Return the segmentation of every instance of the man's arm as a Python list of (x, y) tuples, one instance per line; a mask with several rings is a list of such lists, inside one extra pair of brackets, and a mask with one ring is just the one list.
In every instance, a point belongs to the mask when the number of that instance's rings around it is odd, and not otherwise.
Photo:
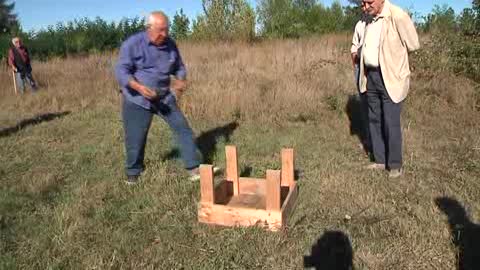
[(408, 51), (411, 52), (419, 49), (420, 45), (418, 35), (413, 22), (408, 14), (403, 11), (396, 16), (395, 21), (400, 38), (407, 48)]
[(363, 35), (363, 33), (361, 33), (361, 25), (362, 21), (357, 22), (357, 23), (355, 27), (354, 34), (352, 39), (351, 54), (351, 58), (353, 67), (355, 67), (355, 65), (357, 61), (358, 54), (358, 50), (360, 47), (361, 46), (360, 35)]
[(176, 79), (172, 82), (171, 88), (175, 91), (178, 98), (182, 95), (185, 90), (187, 86), (187, 82), (186, 80), (187, 74), (186, 69), (179, 51), (175, 43), (174, 44), (174, 49), (176, 52), (177, 57), (175, 61), (175, 65), (173, 71), (172, 70), (172, 75), (174, 75)]
[(135, 70), (135, 67), (132, 60), (132, 49), (131, 40), (127, 40), (122, 44), (119, 55), (119, 59), (115, 68), (115, 73), (117, 80), (121, 87), (129, 87), (139, 93), (143, 96), (148, 99), (155, 99), (157, 96), (156, 92), (143, 85), (137, 81), (133, 75)]
[(8, 52), (8, 64), (12, 69), (15, 72), (17, 72), (17, 68), (15, 67), (14, 60), (14, 54), (12, 49), (10, 48)]

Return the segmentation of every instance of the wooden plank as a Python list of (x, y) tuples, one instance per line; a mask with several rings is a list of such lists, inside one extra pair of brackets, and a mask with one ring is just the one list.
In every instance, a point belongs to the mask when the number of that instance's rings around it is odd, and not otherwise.
[(239, 180), (239, 189), (241, 190), (241, 194), (252, 194), (265, 195), (266, 187), (266, 181), (265, 179), (257, 178), (248, 178), (240, 177)]
[(237, 150), (235, 146), (227, 146), (225, 147), (226, 157), (226, 179), (233, 182), (233, 190), (234, 196), (238, 196), (240, 192), (239, 185), (238, 161), (237, 158)]
[(282, 228), (286, 228), (288, 220), (292, 213), (296, 205), (296, 202), (298, 194), (298, 188), (295, 182), (292, 187), (291, 186), (290, 191), (283, 205), (281, 210), (282, 222)]
[(251, 183), (256, 182), (260, 183), (265, 181), (265, 179), (263, 178), (258, 178), (244, 177), (240, 177), (240, 182), (249, 182)]
[[(16, 96), (18, 94), (17, 85), (15, 73), (12, 69), (13, 84), (14, 86), (14, 92)], [(26, 88), (25, 86), (24, 88)]]
[(201, 197), (201, 202), (213, 204), (215, 202), (214, 185), (213, 170), (213, 166), (211, 165), (201, 165), (200, 168), (200, 175)]
[(226, 206), (233, 207), (249, 208), (254, 209), (260, 209), (264, 210), (266, 209), (265, 196), (261, 195), (253, 194), (246, 194), (243, 193), (239, 195), (231, 197), (231, 198), (227, 204), (225, 204)]
[(281, 206), (281, 199), (280, 195), (281, 183), (281, 172), (278, 170), (267, 170), (266, 177), (266, 195), (265, 193), (266, 201), (266, 210), (280, 210)]
[(284, 186), (291, 186), (293, 185), (295, 181), (294, 177), (294, 150), (291, 148), (283, 148), (281, 152), (281, 161), (282, 165), (281, 170), (281, 185)]
[(281, 229), (281, 211), (269, 211), (258, 209), (254, 209), (238, 207), (231, 207), (222, 205), (203, 203), (199, 203), (198, 220), (203, 223), (225, 226), (260, 226), (272, 231), (277, 231)]
[[(240, 189), (242, 193), (238, 195), (252, 195), (265, 196), (265, 183), (266, 183), (265, 179), (248, 178), (244, 178), (240, 177), (239, 182)], [(233, 193), (233, 182), (225, 180), (222, 180), (215, 188), (215, 204), (221, 204), (226, 205), (232, 199)], [(286, 198), (285, 194), (282, 198)]]

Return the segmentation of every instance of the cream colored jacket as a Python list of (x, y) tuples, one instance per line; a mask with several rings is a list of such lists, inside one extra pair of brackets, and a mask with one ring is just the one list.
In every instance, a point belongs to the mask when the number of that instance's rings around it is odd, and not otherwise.
[[(420, 48), (418, 36), (413, 22), (408, 14), (400, 8), (392, 4), (387, 0), (385, 0), (384, 9), (382, 12), (384, 14), (382, 32), (381, 31), (379, 54), (379, 62), (386, 89), (393, 102), (398, 103), (404, 100), (408, 93), (410, 82), (410, 72), (408, 56), (408, 52), (414, 51)], [(364, 66), (363, 52), (360, 61), (360, 90), (362, 93), (366, 92), (367, 79)]]

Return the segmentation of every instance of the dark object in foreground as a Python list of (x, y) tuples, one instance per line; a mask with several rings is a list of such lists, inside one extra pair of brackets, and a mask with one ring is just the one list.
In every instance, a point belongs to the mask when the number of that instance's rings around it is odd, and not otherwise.
[(353, 270), (353, 253), (350, 241), (347, 235), (339, 231), (326, 231), (312, 248), (310, 256), (304, 256), (304, 267), (312, 267), (317, 270)]

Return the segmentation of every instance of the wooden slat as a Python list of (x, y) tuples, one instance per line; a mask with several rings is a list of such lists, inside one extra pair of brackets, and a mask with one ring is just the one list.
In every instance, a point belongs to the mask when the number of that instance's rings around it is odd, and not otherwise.
[(265, 179), (255, 178), (248, 178), (240, 177), (239, 180), (239, 189), (241, 190), (241, 194), (250, 194), (265, 195), (266, 186), (266, 182)]
[(281, 229), (281, 211), (268, 211), (260, 209), (255, 209), (239, 207), (231, 207), (222, 205), (199, 203), (198, 218), (199, 222), (216, 225), (229, 226), (260, 226), (268, 229), (272, 231), (277, 231)]
[(235, 146), (226, 146), (225, 150), (226, 154), (226, 179), (233, 182), (233, 188), (234, 196), (238, 196), (240, 194), (239, 183), (238, 163), (237, 156), (237, 150)]
[(287, 226), (288, 218), (291, 216), (294, 209), (296, 205), (296, 202), (298, 194), (298, 188), (295, 182), (290, 188), (289, 194), (288, 194), (287, 198), (286, 198), (281, 210), (282, 220), (282, 228), (284, 228)]
[(283, 148), (281, 152), (281, 160), (282, 164), (281, 173), (281, 185), (284, 186), (291, 186), (293, 185), (295, 181), (294, 176), (294, 150), (290, 148)]
[(213, 203), (215, 202), (214, 185), (213, 170), (213, 166), (211, 165), (201, 165), (200, 168), (200, 174), (201, 198), (201, 202), (214, 204)]
[(240, 177), (240, 182), (252, 182), (250, 183), (259, 182), (257, 183), (263, 182), (266, 180), (262, 178), (243, 177)]
[(242, 193), (241, 195), (231, 197), (230, 201), (226, 204), (224, 205), (231, 207), (238, 207), (256, 209), (260, 209), (265, 210), (266, 208), (265, 200), (265, 196), (253, 194), (246, 194)]
[(266, 185), (266, 210), (280, 210), (281, 206), (280, 187), (281, 189), (281, 172), (277, 170), (267, 170)]

